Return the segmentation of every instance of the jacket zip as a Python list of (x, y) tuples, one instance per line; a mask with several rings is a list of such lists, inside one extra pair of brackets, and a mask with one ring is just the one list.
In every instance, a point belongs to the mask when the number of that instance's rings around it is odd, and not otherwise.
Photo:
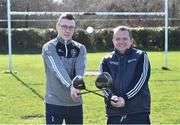
[(121, 92), (119, 93), (123, 93), (123, 80), (124, 82), (123, 76), (124, 70), (123, 72), (124, 62), (124, 56), (121, 56)]
[(124, 71), (125, 67), (125, 57), (123, 55), (122, 66), (122, 73), (123, 71), (122, 78), (122, 92), (123, 94), (125, 90), (124, 87), (124, 83), (125, 85), (124, 81), (124, 77), (125, 69)]
[(120, 74), (119, 78), (120, 76), (120, 80), (119, 83), (120, 81), (119, 86), (120, 90), (119, 88), (120, 91), (118, 91), (119, 96), (122, 92), (123, 90), (123, 80), (124, 82), (123, 77), (123, 68), (124, 56), (120, 56), (119, 62), (120, 68), (119, 67), (120, 71), (119, 70)]
[(65, 39), (65, 46), (66, 52), (65, 56), (67, 59), (68, 52), (67, 45), (67, 41)]

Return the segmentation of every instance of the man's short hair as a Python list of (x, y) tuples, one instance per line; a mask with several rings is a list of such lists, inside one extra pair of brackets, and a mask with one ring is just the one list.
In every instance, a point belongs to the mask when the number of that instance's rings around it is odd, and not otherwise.
[(114, 32), (113, 37), (114, 37), (116, 32), (121, 31), (127, 30), (129, 33), (130, 38), (132, 39), (132, 33), (131, 29), (127, 26), (117, 26), (119, 27), (115, 27), (113, 30)]
[(60, 15), (60, 16), (57, 23), (59, 24), (62, 19), (74, 20), (75, 22), (75, 17), (72, 13), (68, 12), (64, 12), (64, 13)]

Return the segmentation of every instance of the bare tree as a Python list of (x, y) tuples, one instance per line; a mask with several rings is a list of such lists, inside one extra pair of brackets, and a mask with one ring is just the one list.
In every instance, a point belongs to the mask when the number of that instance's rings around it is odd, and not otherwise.
[[(63, 12), (67, 11), (72, 12), (159, 12), (164, 11), (164, 0), (62, 0), (58, 2), (54, 0), (11, 0), (11, 10), (20, 11), (54, 11)], [(98, 28), (111, 27), (113, 27), (120, 24), (134, 26), (161, 26), (164, 24), (163, 17), (153, 16), (102, 16), (90, 15), (87, 15), (83, 16), (77, 16), (78, 25), (83, 28), (85, 28), (90, 25), (94, 26)], [(59, 17), (51, 15), (35, 16), (31, 16), (25, 15), (27, 16), (12, 16), (12, 19), (22, 19), (26, 20), (26, 21), (22, 23), (17, 22), (13, 22), (13, 27), (41, 27), (43, 28), (48, 27), (52, 27), (55, 25), (55, 21)], [(179, 19), (180, 17), (180, 0), (169, 0), (169, 16), (173, 19)], [(6, 0), (0, 0), (0, 18), (2, 19), (6, 19)], [(172, 26), (180, 25), (179, 21), (173, 20), (171, 24), (172, 24)], [(29, 21), (30, 20), (40, 20), (40, 22), (39, 22)]]
[(171, 20), (170, 19), (171, 23), (171, 24), (173, 27), (179, 24), (176, 24), (180, 21), (177, 19), (180, 19), (180, 10), (179, 5), (180, 7), (180, 1), (178, 0), (171, 0), (169, 4), (170, 9), (169, 7), (170, 15), (169, 13)]

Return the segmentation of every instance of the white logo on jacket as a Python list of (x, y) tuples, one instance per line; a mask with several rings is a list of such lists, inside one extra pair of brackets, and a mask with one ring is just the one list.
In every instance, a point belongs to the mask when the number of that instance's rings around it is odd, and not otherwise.
[(58, 51), (61, 52), (65, 52), (63, 50), (59, 49)]
[(117, 65), (120, 63), (114, 61), (110, 61), (110, 64)]
[(77, 52), (77, 50), (75, 49), (71, 49), (71, 51), (70, 52), (73, 58), (76, 56)]
[(127, 61), (129, 62), (127, 63), (129, 63), (137, 60), (135, 59), (131, 59)]

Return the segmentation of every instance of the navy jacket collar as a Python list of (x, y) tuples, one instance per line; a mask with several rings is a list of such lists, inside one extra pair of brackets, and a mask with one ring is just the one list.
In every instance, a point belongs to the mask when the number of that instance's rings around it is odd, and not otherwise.
[(132, 52), (133, 48), (132, 45), (130, 48), (126, 50), (124, 54), (121, 54), (115, 47), (114, 49), (115, 53), (120, 56), (124, 56), (128, 55)]

